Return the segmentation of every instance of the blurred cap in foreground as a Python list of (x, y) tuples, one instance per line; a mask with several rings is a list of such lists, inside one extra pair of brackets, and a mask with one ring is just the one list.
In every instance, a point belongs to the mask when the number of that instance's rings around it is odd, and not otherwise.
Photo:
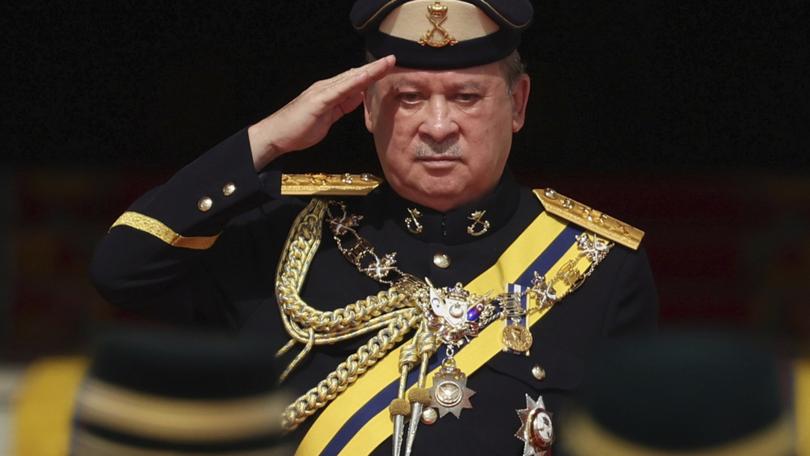
[(775, 355), (742, 337), (728, 334), (672, 333), (645, 339), (623, 340), (607, 347), (593, 362), (593, 368), (584, 386), (580, 404), (567, 417), (563, 429), (567, 450), (574, 455), (628, 456), (641, 455), (707, 455), (795, 455), (795, 437), (792, 419), (784, 406), (779, 367)]
[(291, 449), (284, 445), (280, 417), (290, 398), (275, 389), (277, 376), (273, 363), (273, 351), (261, 341), (253, 339), (233, 339), (197, 333), (125, 331), (107, 336), (101, 341), (93, 358), (88, 374), (77, 395), (71, 453), (76, 456), (103, 455), (212, 454), (291, 454)]

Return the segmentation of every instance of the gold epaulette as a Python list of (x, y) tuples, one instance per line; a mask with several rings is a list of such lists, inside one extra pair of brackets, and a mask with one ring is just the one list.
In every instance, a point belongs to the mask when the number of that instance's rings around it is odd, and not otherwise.
[(545, 189), (535, 189), (534, 193), (538, 197), (546, 211), (584, 228), (612, 241), (634, 250), (637, 249), (644, 235), (643, 231), (601, 212), (558, 193), (551, 188)]
[(339, 174), (310, 173), (306, 174), (281, 174), (281, 195), (366, 195), (380, 185), (383, 179), (367, 173), (359, 174)]

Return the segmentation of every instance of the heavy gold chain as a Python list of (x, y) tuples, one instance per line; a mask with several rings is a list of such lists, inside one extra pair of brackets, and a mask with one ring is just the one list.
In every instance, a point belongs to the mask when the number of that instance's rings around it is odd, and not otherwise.
[(310, 306), (300, 298), (300, 292), (307, 272), (320, 243), (323, 221), (328, 203), (314, 198), (295, 220), (283, 250), (276, 276), (276, 295), (284, 326), (291, 339), (276, 355), (281, 356), (298, 342), (305, 346), (280, 376), (282, 382), (316, 345), (332, 344), (375, 331), (379, 332), (362, 346), (315, 387), (303, 395), (287, 408), (283, 417), (283, 424), (286, 429), (291, 430), (328, 403), (355, 381), (359, 376), (394, 348), (410, 330), (418, 325), (422, 316), (415, 299), (419, 296), (419, 283), (407, 281), (333, 311), (321, 311)]
[[(330, 402), (392, 350), (412, 329), (420, 328), (416, 337), (403, 348), (399, 363), (403, 379), (409, 369), (421, 362), (420, 385), (424, 376), (428, 358), (442, 345), (453, 351), (490, 322), (498, 318), (514, 318), (534, 309), (522, 309), (514, 305), (519, 296), (514, 293), (499, 294), (493, 298), (469, 294), (459, 283), (453, 288), (437, 288), (395, 268), (394, 253), (379, 258), (371, 245), (354, 230), (360, 218), (346, 213), (343, 203), (327, 202), (316, 198), (312, 200), (296, 218), (282, 252), (276, 276), (276, 295), (284, 327), (292, 339), (275, 354), (280, 357), (299, 342), (305, 346), (279, 377), (283, 382), (315, 345), (333, 344), (376, 331), (378, 332), (325, 378), (286, 408), (281, 421), (285, 429), (292, 430)], [(341, 253), (361, 271), (382, 283), (391, 284), (390, 288), (332, 311), (321, 311), (310, 306), (300, 298), (300, 292), (312, 261), (319, 247), (325, 216)], [(578, 255), (567, 263), (549, 280), (536, 273), (531, 287), (520, 293), (532, 295), (536, 310), (553, 305), (563, 297), (557, 295), (554, 285), (564, 281), (572, 292), (590, 275), (612, 247), (611, 243), (589, 233), (582, 233), (577, 239)], [(480, 313), (480, 319), (467, 323), (454, 321), (452, 317), (432, 309), (429, 303), (438, 297), (442, 302), (449, 299), (475, 306)], [(583, 274), (576, 269), (576, 263), (586, 258), (591, 265)], [(341, 209), (336, 215), (329, 212), (330, 205)]]

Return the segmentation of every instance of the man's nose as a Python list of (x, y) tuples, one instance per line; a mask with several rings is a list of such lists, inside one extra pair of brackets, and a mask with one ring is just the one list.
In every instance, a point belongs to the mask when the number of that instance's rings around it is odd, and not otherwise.
[(429, 100), (425, 112), (424, 117), (419, 129), (420, 133), (426, 135), (435, 141), (440, 142), (457, 133), (459, 128), (455, 120), (450, 106), (447, 100), (444, 96), (434, 95)]

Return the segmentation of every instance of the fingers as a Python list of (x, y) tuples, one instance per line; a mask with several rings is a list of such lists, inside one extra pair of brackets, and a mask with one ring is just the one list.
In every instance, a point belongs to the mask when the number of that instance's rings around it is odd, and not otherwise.
[(365, 73), (372, 81), (377, 80), (384, 76), (394, 65), (395, 61), (394, 55), (390, 55), (374, 61), (357, 68), (353, 68), (325, 81), (326, 85), (331, 86), (356, 78), (360, 77)]
[(316, 82), (288, 104), (259, 123), (252, 129), (251, 144), (252, 153), (255, 145), (254, 165), (259, 169), (276, 156), (292, 151), (304, 149), (320, 142), (328, 132), (331, 125), (346, 114), (354, 110), (362, 103), (364, 90), (375, 81), (383, 77), (394, 67), (395, 61), (394, 56), (388, 56), (355, 69), (346, 71), (330, 79)]
[(382, 78), (394, 67), (395, 59), (393, 55), (388, 56), (365, 65), (361, 67), (349, 70), (327, 81), (327, 86), (323, 89), (322, 96), (322, 101), (328, 108), (332, 108), (337, 104), (341, 104), (346, 98), (363, 91), (373, 82)]
[(337, 106), (336, 110), (333, 111), (333, 121), (335, 121), (344, 115), (354, 110), (362, 103), (363, 99), (363, 92), (357, 92), (351, 94), (346, 98), (340, 102)]
[(366, 72), (371, 80), (374, 81), (378, 80), (387, 74), (395, 65), (395, 59), (394, 55), (390, 55), (360, 67), (360, 70)]

